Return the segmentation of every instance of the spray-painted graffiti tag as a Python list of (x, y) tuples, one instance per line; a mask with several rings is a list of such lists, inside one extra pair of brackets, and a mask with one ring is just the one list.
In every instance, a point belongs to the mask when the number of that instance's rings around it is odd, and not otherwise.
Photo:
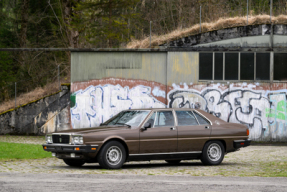
[(207, 87), (200, 92), (194, 89), (178, 88), (174, 89), (170, 92), (168, 94), (169, 107), (174, 108), (181, 107), (194, 108), (198, 108), (206, 111), (228, 122), (240, 123), (245, 124), (250, 128), (250, 138), (256, 140), (261, 140), (265, 138), (269, 138), (274, 139), (280, 137), (287, 137), (286, 131), (287, 127), (287, 122), (286, 97), (286, 93), (281, 95), (277, 93), (273, 93), (269, 91), (267, 95), (266, 95), (265, 91), (255, 91), (248, 88), (232, 88), (221, 91), (216, 85), (212, 87)]
[(167, 106), (159, 101), (151, 95), (151, 88), (147, 86), (139, 85), (132, 88), (127, 87), (123, 87), (119, 85), (112, 85), (108, 84), (103, 86), (90, 86), (84, 90), (80, 90), (72, 94), (75, 99), (75, 105), (71, 109), (71, 120), (73, 128), (78, 128), (91, 127), (96, 126), (105, 121), (119, 112), (126, 109), (143, 108), (164, 108)]
[[(96, 126), (105, 121), (119, 112), (126, 109), (141, 108), (194, 108), (201, 109), (214, 115), (228, 122), (247, 124), (250, 130), (250, 138), (254, 140), (284, 140), (287, 136), (287, 121), (286, 96), (287, 90), (281, 90), (284, 92), (257, 90), (253, 90), (254, 86), (248, 86), (242, 83), (242, 87), (234, 87), (231, 85), (226, 89), (219, 88), (219, 85), (210, 85), (199, 91), (197, 89), (189, 88), (186, 83), (182, 86), (174, 86), (168, 94), (157, 86), (149, 87), (151, 86), (139, 85), (131, 87), (127, 86), (106, 84), (102, 85), (92, 86), (73, 92), (71, 102), (75, 104), (71, 107), (71, 120), (73, 128), (80, 128)], [(167, 97), (167, 105), (161, 101), (157, 100)]]

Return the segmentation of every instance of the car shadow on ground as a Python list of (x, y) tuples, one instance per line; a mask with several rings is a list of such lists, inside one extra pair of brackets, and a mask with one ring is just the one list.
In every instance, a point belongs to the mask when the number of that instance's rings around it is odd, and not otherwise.
[[(159, 162), (152, 162), (152, 161), (148, 163), (147, 162), (139, 163), (125, 163), (121, 169), (129, 170), (130, 169), (147, 169), (166, 168), (172, 168), (179, 167), (183, 168), (194, 167), (207, 167), (200, 162), (182, 162), (178, 164), (170, 164), (163, 162), (157, 163)], [(67, 165), (68, 166), (53, 166), (53, 168), (64, 169), (69, 169), (88, 170), (92, 170), (90, 169), (96, 170), (100, 170), (104, 168), (100, 167), (98, 163), (89, 163), (87, 164), (86, 164), (81, 167), (71, 167)], [(219, 167), (226, 166), (224, 167), (243, 165), (239, 163), (235, 163), (225, 162), (227, 163), (222, 162), (220, 165), (216, 165), (216, 167), (221, 166)]]

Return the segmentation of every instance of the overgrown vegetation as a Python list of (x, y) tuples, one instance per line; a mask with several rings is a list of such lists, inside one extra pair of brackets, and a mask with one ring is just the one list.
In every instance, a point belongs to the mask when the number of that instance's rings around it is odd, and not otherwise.
[[(137, 42), (136, 39), (145, 39), (150, 34), (150, 21), (152, 21), (151, 27), (153, 39), (155, 45), (163, 40), (154, 39), (154, 37), (173, 32), (179, 32), (181, 35), (186, 34), (186, 29), (199, 24), (200, 16), (200, 5), (202, 9), (202, 23), (216, 23), (217, 20), (228, 18), (246, 18), (247, 8), (247, 0), (46, 0), (42, 1), (36, 0), (0, 0), (0, 48), (108, 48), (126, 47), (129, 41)], [(70, 75), (70, 56), (68, 52), (37, 52), (0, 52), (0, 103), (8, 100), (14, 97), (15, 82), (17, 82), (17, 95), (30, 91), (38, 87), (42, 87), (57, 80), (58, 66), (60, 66), (62, 78)], [(257, 15), (268, 15), (270, 12), (270, 0), (249, 0), (249, 16), (254, 18)], [(287, 4), (286, 0), (273, 0), (273, 15), (277, 16), (282, 14), (286, 16)], [(140, 46), (127, 46), (129, 47), (139, 48)], [(202, 27), (209, 28), (206, 25)]]
[(51, 153), (44, 151), (41, 145), (30, 144), (10, 143), (4, 142), (0, 142), (0, 161), (6, 160), (23, 159), (40, 159), (44, 158), (51, 157)]

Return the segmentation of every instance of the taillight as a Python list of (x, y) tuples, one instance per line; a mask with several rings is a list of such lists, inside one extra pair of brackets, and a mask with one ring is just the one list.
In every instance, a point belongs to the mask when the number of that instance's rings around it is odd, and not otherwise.
[(249, 129), (246, 129), (247, 136), (249, 136)]

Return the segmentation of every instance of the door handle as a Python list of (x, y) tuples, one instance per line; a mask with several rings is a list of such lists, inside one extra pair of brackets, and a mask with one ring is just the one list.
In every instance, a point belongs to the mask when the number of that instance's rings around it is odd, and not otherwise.
[(206, 129), (209, 129), (209, 126), (205, 126)]
[(176, 130), (176, 128), (175, 127), (171, 127), (170, 130)]

